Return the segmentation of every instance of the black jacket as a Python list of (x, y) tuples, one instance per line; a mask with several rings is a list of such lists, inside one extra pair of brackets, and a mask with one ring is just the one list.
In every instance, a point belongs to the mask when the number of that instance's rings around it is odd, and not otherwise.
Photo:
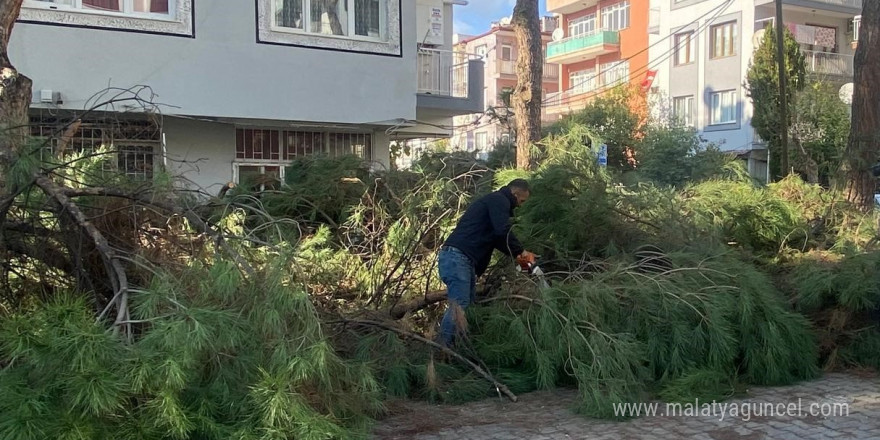
[(518, 256), (523, 250), (521, 244), (511, 230), (510, 219), (516, 206), (516, 199), (509, 188), (505, 187), (477, 200), (468, 207), (453, 232), (447, 239), (445, 244), (460, 250), (471, 259), (474, 264), (476, 275), (481, 275), (486, 269), (490, 261), (493, 248), (511, 256)]

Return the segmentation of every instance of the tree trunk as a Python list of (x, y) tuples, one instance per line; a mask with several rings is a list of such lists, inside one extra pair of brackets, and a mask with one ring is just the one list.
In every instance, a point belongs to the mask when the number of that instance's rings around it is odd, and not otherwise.
[(852, 127), (846, 153), (845, 169), (846, 173), (845, 193), (847, 200), (866, 211), (872, 210), (874, 203), (875, 179), (870, 169), (880, 158), (878, 144), (880, 140), (880, 1), (864, 1), (861, 26), (854, 62), (855, 69), (854, 82), (854, 91), (852, 107)]
[(517, 0), (512, 19), (519, 49), (519, 55), (516, 68), (518, 82), (513, 97), (513, 103), (517, 132), (516, 144), (517, 148), (517, 169), (529, 169), (534, 165), (531, 159), (530, 150), (533, 143), (539, 141), (541, 136), (541, 89), (543, 73), (543, 51), (539, 17), (538, 0)]
[[(13, 157), (26, 142), (28, 135), (28, 111), (30, 102), (32, 98), (31, 89), (32, 83), (29, 78), (19, 73), (11, 63), (8, 56), (8, 45), (13, 27), (18, 17), (23, 0), (1, 0), (0, 5), (0, 165), (10, 163)], [(0, 174), (0, 187), (5, 188), (7, 183), (4, 175)], [(0, 195), (5, 191), (0, 190)]]

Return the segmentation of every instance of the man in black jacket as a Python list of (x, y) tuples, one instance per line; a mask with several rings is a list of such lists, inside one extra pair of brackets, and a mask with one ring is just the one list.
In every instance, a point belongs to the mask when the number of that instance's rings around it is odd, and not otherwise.
[(506, 186), (477, 200), (470, 205), (440, 251), (438, 264), (441, 280), (446, 284), (449, 304), (441, 324), (440, 340), (449, 347), (452, 343), (456, 332), (455, 313), (453, 303), (458, 304), (462, 310), (474, 301), (476, 278), (483, 274), (489, 263), (494, 249), (516, 258), (518, 262), (534, 262), (535, 256), (524, 249), (511, 230), (510, 219), (513, 215), (514, 208), (523, 204), (530, 196), (529, 184), (524, 179), (515, 179)]

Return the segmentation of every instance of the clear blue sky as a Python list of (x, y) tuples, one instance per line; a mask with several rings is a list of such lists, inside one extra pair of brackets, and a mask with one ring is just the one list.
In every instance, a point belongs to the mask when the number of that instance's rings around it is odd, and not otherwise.
[[(503, 17), (512, 15), (513, 10), (516, 0), (469, 0), (468, 6), (454, 6), (454, 32), (471, 35), (482, 33), (488, 30), (491, 22), (497, 21)], [(546, 15), (546, 0), (539, 0), (539, 4), (541, 15)]]

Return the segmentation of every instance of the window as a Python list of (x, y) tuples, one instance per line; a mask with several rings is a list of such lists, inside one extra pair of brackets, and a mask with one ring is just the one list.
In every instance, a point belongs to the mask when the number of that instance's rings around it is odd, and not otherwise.
[(275, 165), (245, 164), (239, 163), (234, 163), (233, 168), (234, 174), (233, 179), (236, 183), (248, 187), (252, 190), (258, 191), (275, 190), (279, 189), (281, 183), (283, 178), (283, 167)]
[(377, 39), (382, 37), (382, 6), (384, 2), (379, 0), (274, 0), (275, 14), (275, 26), (282, 28), (293, 29), (309, 33), (342, 36), (355, 36), (373, 38)]
[(673, 100), (673, 114), (676, 119), (686, 126), (695, 127), (694, 114), (694, 96), (685, 96), (683, 97), (675, 97)]
[(502, 143), (507, 144), (511, 142), (511, 138), (509, 133), (503, 133), (500, 138), (501, 142)]
[(194, 26), (191, 13), (193, 0), (24, 0), (19, 16), (19, 20), (40, 23), (52, 23), (66, 26), (96, 28), (114, 30), (128, 30), (138, 32), (144, 32), (194, 37)]
[(734, 89), (730, 91), (719, 92), (711, 94), (711, 108), (710, 125), (737, 123), (737, 93)]
[(27, 6), (40, 7), (56, 9), (74, 9), (91, 12), (103, 12), (120, 13), (134, 15), (157, 14), (168, 16), (174, 11), (174, 0), (27, 0)]
[(372, 135), (368, 133), (354, 133), (280, 130), (264, 129), (236, 129), (236, 159), (247, 161), (277, 161), (288, 162), (298, 157), (320, 154), (326, 154), (332, 157), (337, 157), (345, 155), (356, 155), (366, 160), (370, 159)]
[(505, 61), (509, 61), (513, 59), (513, 51), (512, 47), (508, 45), (503, 45), (501, 51), (501, 59)]
[(158, 125), (148, 120), (82, 120), (78, 128), (66, 143), (63, 151), (59, 150), (61, 133), (66, 131), (74, 119), (36, 116), (31, 118), (30, 130), (32, 138), (46, 140), (46, 148), (42, 152), (44, 160), (57, 160), (72, 154), (93, 155), (105, 150), (108, 156), (103, 156), (101, 172), (107, 174), (118, 173), (136, 180), (147, 180), (152, 178), (155, 164), (155, 150), (161, 138), (161, 131)]
[(696, 49), (695, 44), (695, 33), (692, 31), (678, 34), (675, 37), (675, 65), (686, 65), (694, 62)]
[(600, 66), (602, 80), (602, 84), (607, 87), (615, 86), (627, 82), (629, 79), (629, 61), (620, 61), (618, 62), (613, 62), (604, 64)]
[(601, 26), (603, 30), (617, 31), (628, 28), (630, 16), (629, 1), (624, 1), (601, 9)]
[(586, 16), (574, 19), (569, 22), (568, 29), (568, 37), (573, 37), (593, 34), (596, 30), (596, 14), (591, 14)]
[(354, 155), (369, 161), (372, 149), (372, 135), (368, 133), (355, 133), (258, 129), (236, 129), (236, 158), (233, 166), (235, 181), (239, 183), (248, 183), (259, 189), (275, 188), (277, 183), (284, 179), (284, 167), (297, 158), (321, 154), (325, 154), (331, 157), (339, 157), (345, 155)]
[(485, 132), (475, 133), (475, 144), (474, 146), (477, 151), (486, 151), (488, 144), (488, 133)]
[(732, 56), (736, 54), (736, 47), (738, 36), (737, 22), (728, 22), (711, 27), (710, 36), (711, 58), (718, 58)]
[(594, 70), (584, 70), (580, 71), (571, 72), (569, 78), (569, 89), (573, 93), (577, 94), (590, 92), (596, 89), (596, 74)]

